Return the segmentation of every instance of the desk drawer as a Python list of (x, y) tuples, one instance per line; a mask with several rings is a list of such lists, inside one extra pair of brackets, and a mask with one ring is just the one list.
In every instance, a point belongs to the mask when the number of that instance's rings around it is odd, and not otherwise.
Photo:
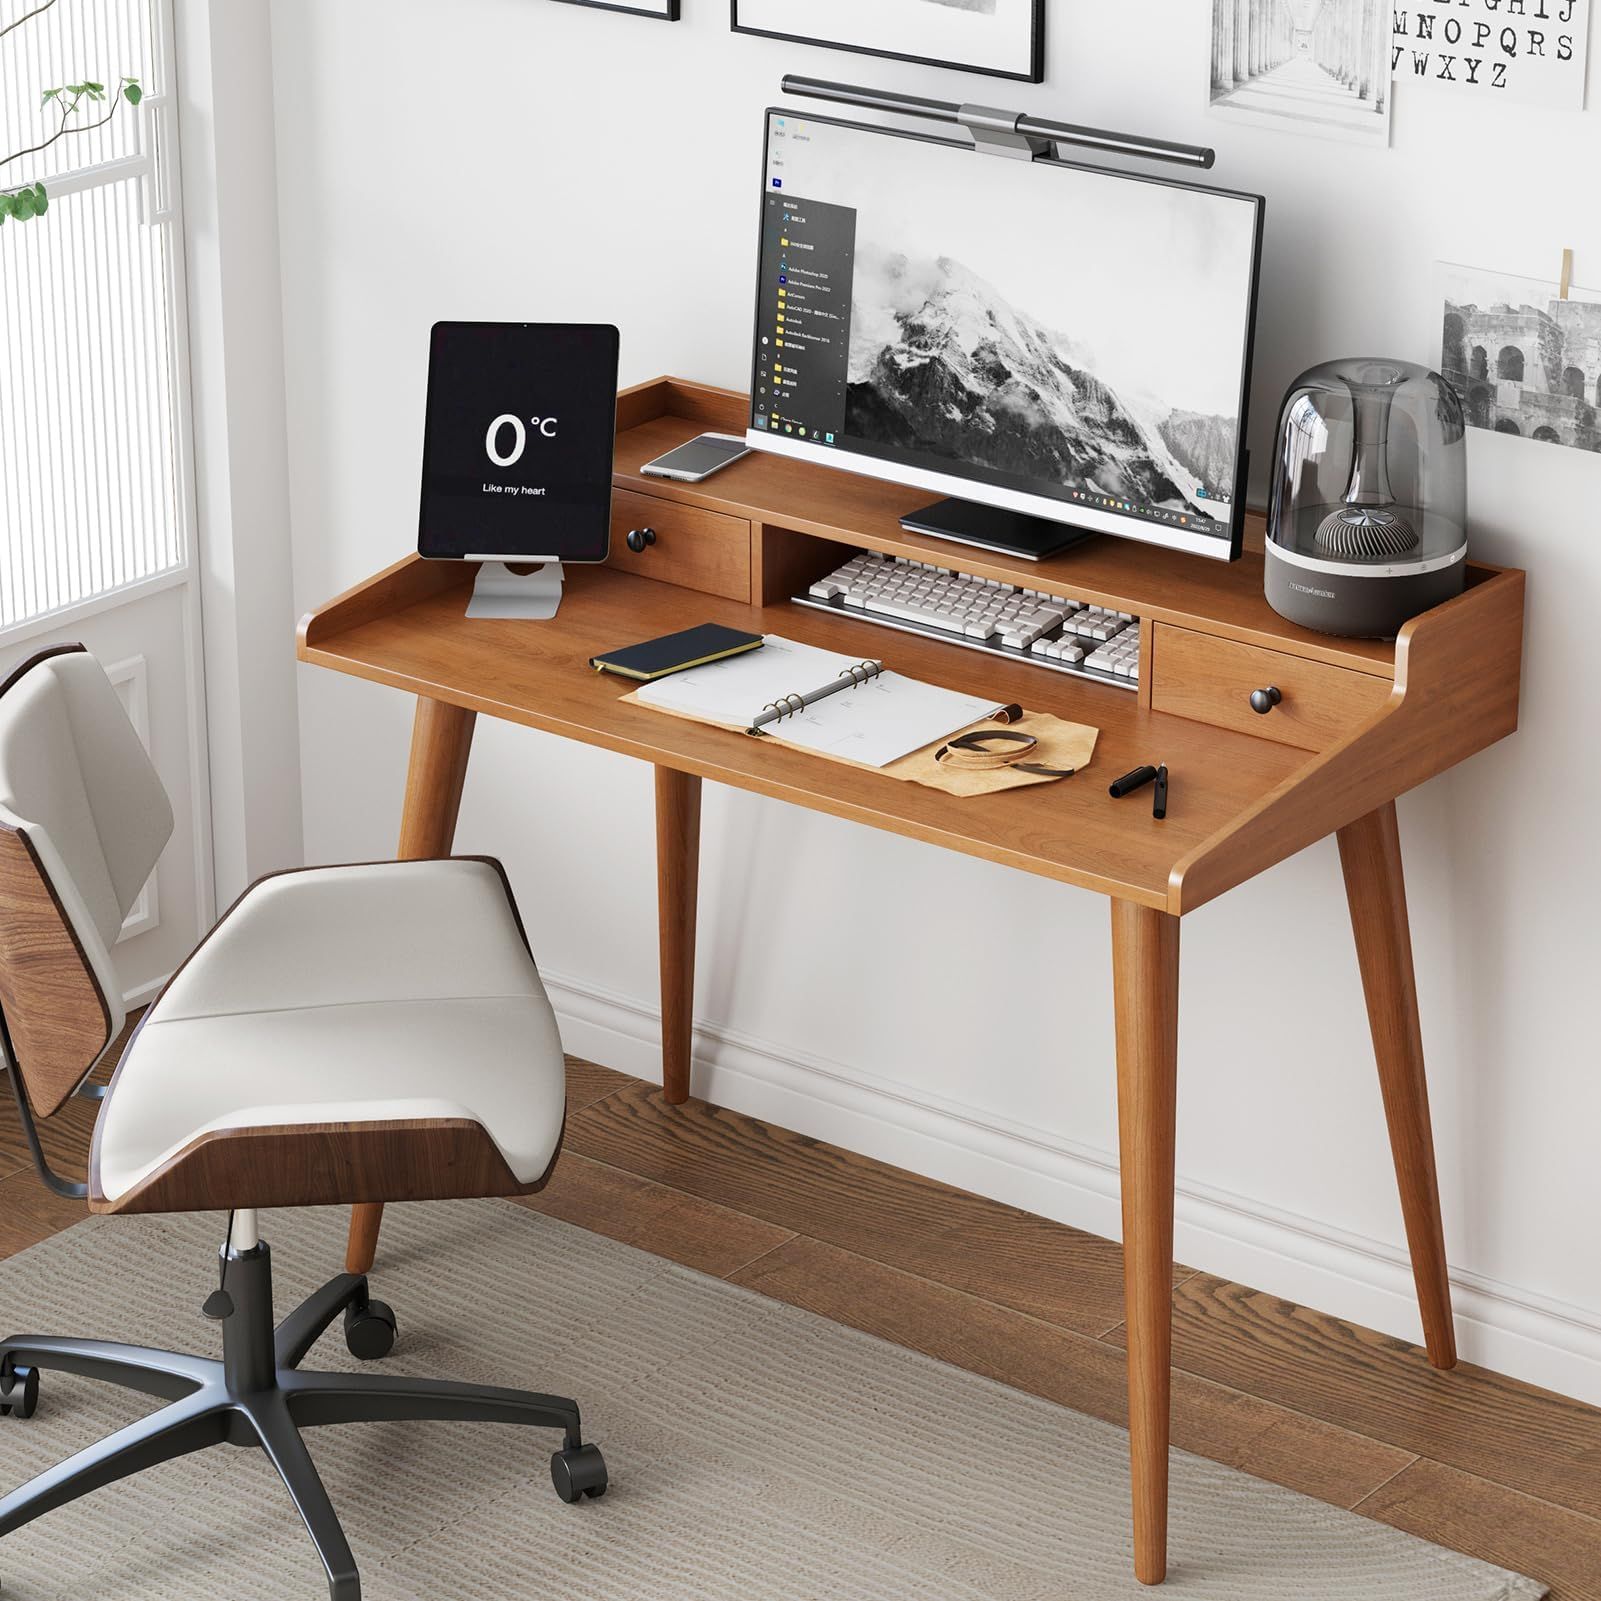
[[(680, 586), (748, 603), (750, 599), (750, 522), (629, 490), (614, 490), (609, 563), (620, 569)], [(655, 540), (639, 552), (630, 549), (626, 539), (631, 530), (654, 530)]]
[[(1152, 708), (1310, 750), (1323, 750), (1383, 705), (1393, 685), (1386, 679), (1159, 623), (1155, 627)], [(1276, 686), (1283, 698), (1263, 715), (1251, 706), (1252, 692)]]

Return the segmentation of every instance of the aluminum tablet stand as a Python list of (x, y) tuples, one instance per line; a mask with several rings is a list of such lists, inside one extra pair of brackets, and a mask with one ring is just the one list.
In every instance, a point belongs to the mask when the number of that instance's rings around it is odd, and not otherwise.
[(480, 568), (466, 612), (468, 618), (549, 620), (557, 614), (562, 598), (564, 577), (562, 563), (554, 558), (547, 558), (533, 571), (519, 572), (505, 562), (485, 560)]

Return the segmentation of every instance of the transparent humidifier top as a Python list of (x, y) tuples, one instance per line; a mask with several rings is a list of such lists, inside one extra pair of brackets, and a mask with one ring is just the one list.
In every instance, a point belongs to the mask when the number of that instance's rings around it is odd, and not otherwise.
[(1277, 446), (1268, 537), (1301, 555), (1365, 567), (1423, 563), (1460, 551), (1466, 540), (1466, 450), (1463, 412), (1454, 388), (1438, 374), (1416, 364), (1385, 359), (1355, 358), (1323, 363), (1302, 374), (1286, 397)]

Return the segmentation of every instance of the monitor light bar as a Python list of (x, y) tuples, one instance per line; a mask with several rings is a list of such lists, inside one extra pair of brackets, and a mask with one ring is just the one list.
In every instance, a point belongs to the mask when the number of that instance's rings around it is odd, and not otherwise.
[(1203, 170), (1214, 167), (1214, 149), (1079, 126), (984, 106), (956, 103), (787, 74), (782, 80), (782, 92), (856, 107), (948, 123), (964, 128), (972, 135), (978, 148), (1023, 159), (1055, 156), (1057, 146), (1069, 146), (1109, 154), (1161, 161)]

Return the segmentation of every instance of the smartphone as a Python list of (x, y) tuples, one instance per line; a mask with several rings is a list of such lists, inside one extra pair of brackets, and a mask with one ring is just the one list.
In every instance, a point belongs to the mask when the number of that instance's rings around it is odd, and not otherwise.
[(702, 481), (720, 469), (750, 452), (750, 448), (741, 437), (714, 433), (706, 433), (643, 465), (640, 470), (642, 474), (690, 482)]

